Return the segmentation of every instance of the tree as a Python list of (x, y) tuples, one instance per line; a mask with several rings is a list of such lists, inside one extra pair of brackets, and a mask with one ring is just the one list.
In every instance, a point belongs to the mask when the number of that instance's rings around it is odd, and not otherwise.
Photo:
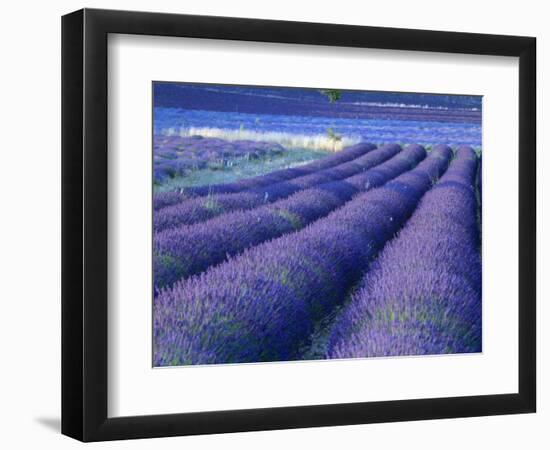
[(320, 90), (320, 93), (328, 97), (329, 103), (333, 103), (337, 101), (341, 98), (341, 91), (339, 90), (332, 89), (328, 89), (326, 90)]

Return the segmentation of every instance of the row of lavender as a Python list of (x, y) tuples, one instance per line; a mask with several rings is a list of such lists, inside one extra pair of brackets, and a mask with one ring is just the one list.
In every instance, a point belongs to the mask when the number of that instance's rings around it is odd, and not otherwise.
[(202, 169), (216, 165), (226, 166), (239, 159), (256, 159), (267, 156), (282, 154), (285, 150), (281, 145), (274, 143), (260, 142), (241, 140), (231, 142), (221, 139), (196, 136), (187, 137), (155, 135), (153, 143), (154, 152), (153, 163), (154, 181), (159, 184), (170, 178), (184, 175), (190, 171)]
[(479, 232), (477, 220), (476, 180), (477, 157), (470, 148), (460, 148), (450, 168), (437, 184), (425, 195), (416, 211), (399, 235), (385, 247), (361, 282), (361, 286), (332, 328), (330, 336), (327, 358), (339, 358), (475, 352), (481, 351), (481, 258), (478, 250)]
[[(329, 179), (336, 173), (339, 177), (362, 170), (364, 171), (341, 180), (322, 183), (308, 189), (301, 190), (288, 197), (260, 207), (228, 213), (207, 221), (168, 229), (156, 233), (154, 240), (154, 270), (155, 290), (169, 285), (180, 278), (190, 276), (260, 243), (300, 229), (312, 222), (328, 214), (348, 201), (356, 194), (379, 186), (413, 167), (427, 155), (421, 146), (411, 145), (403, 151), (396, 144), (382, 147), (352, 161), (310, 176), (297, 178), (289, 190), (304, 184), (298, 181), (313, 178), (319, 180)], [(271, 186), (270, 193), (280, 188), (276, 184)], [(385, 161), (373, 167), (381, 161)]]
[(254, 187), (238, 193), (230, 193), (212, 194), (208, 196), (188, 199), (174, 205), (163, 208), (155, 212), (153, 225), (156, 232), (182, 225), (192, 224), (216, 217), (229, 212), (247, 210), (285, 198), (295, 193), (319, 184), (342, 179), (351, 176), (375, 166), (386, 160), (400, 151), (400, 147), (396, 145), (387, 146), (374, 152), (375, 146), (367, 145), (362, 147), (367, 153), (359, 157), (329, 168), (318, 170), (312, 173), (261, 187)]
[[(383, 168), (378, 174), (388, 182), (381, 186), (356, 195), (342, 206), (298, 231), (286, 234), (251, 247), (198, 275), (179, 280), (171, 288), (162, 290), (154, 300), (154, 365), (170, 365), (264, 361), (301, 359), (300, 349), (310, 336), (316, 323), (345, 301), (345, 296), (365, 272), (369, 264), (388, 240), (392, 239), (413, 213), (422, 197), (446, 169), (452, 157), (452, 150), (444, 145), (433, 149), (429, 156), (415, 168), (390, 180), (403, 171), (388, 167), (386, 174)], [(411, 148), (409, 156), (416, 162), (421, 158), (418, 150)]]
[(251, 189), (257, 188), (311, 174), (317, 171), (327, 169), (352, 160), (359, 157), (375, 148), (373, 144), (363, 143), (351, 146), (339, 152), (334, 154), (298, 167), (292, 167), (271, 172), (266, 174), (244, 179), (229, 183), (184, 188), (179, 190), (159, 193), (155, 193), (153, 200), (153, 209), (156, 211), (169, 206), (174, 205), (191, 198), (210, 196), (216, 194), (225, 194), (242, 192)]

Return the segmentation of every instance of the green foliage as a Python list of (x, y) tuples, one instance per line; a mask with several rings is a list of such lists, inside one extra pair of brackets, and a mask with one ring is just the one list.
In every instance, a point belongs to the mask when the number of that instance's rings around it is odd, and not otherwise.
[(278, 214), (285, 219), (297, 230), (303, 227), (304, 225), (298, 216), (286, 210), (280, 210), (277, 211)]
[(331, 127), (327, 129), (327, 134), (330, 140), (337, 142), (342, 140), (342, 136), (335, 133), (332, 127)]
[(327, 89), (325, 90), (320, 90), (320, 93), (326, 96), (331, 104), (337, 101), (341, 98), (341, 91), (339, 90), (331, 89)]

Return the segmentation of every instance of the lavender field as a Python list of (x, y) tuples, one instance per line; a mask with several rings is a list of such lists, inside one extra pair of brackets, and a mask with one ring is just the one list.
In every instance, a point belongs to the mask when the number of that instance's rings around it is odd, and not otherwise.
[(172, 83), (154, 83), (153, 168), (153, 366), (170, 366), (467, 353), (481, 352), (481, 98), (472, 96), (367, 92), (287, 88), (263, 88)]

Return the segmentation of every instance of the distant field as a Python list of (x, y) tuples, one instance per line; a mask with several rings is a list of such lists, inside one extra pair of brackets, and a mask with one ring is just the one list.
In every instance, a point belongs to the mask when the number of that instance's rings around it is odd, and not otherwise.
[[(240, 138), (276, 142), (286, 146), (300, 146), (305, 148), (322, 149), (325, 144), (333, 145), (327, 134), (329, 128), (343, 139), (341, 148), (362, 141), (385, 143), (390, 142), (415, 143), (425, 145), (444, 142), (449, 145), (468, 145), (474, 147), (481, 147), (481, 119), (478, 111), (476, 117), (470, 117), (462, 122), (457, 120), (452, 111), (437, 109), (433, 110), (418, 108), (391, 108), (389, 113), (386, 107), (375, 107), (376, 112), (371, 116), (355, 118), (348, 113), (331, 117), (306, 117), (294, 115), (263, 115), (239, 112), (227, 112), (192, 110), (159, 107), (155, 108), (155, 122), (154, 131), (156, 135), (164, 135), (187, 136), (195, 134), (226, 139)], [(395, 113), (395, 109), (416, 111), (413, 116), (401, 116)], [(432, 112), (437, 110), (437, 117), (431, 117)]]

